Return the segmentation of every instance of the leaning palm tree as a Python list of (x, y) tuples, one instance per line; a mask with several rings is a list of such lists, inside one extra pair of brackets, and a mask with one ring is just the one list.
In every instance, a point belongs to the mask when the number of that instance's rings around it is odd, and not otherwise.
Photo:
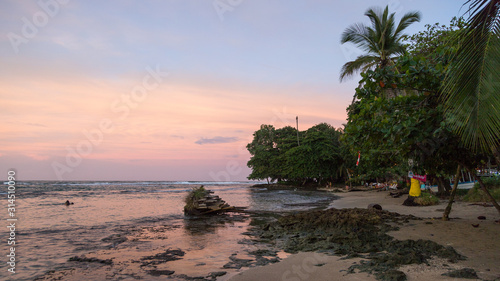
[[(470, 16), (467, 29), (453, 62), (444, 81), (442, 90), (447, 119), (453, 128), (461, 138), (464, 145), (476, 151), (491, 152), (495, 154), (496, 158), (500, 162), (500, 62), (500, 0), (467, 0), (465, 5), (469, 4), (469, 10)], [(480, 178), (473, 172), (483, 191), (487, 194), (500, 214), (500, 206), (491, 195)], [(470, 172), (471, 169), (465, 165)]]
[(342, 68), (340, 76), (341, 81), (350, 76), (360, 71), (364, 71), (378, 67), (384, 67), (393, 64), (394, 57), (405, 53), (405, 49), (402, 43), (403, 31), (411, 24), (415, 22), (419, 22), (421, 17), (419, 12), (409, 12), (404, 15), (397, 26), (395, 22), (395, 12), (389, 15), (388, 6), (383, 10), (375, 8), (368, 9), (365, 14), (371, 21), (371, 28), (360, 23), (352, 25), (343, 32), (341, 39), (342, 44), (349, 42), (366, 51), (366, 54), (358, 56), (354, 61), (347, 62)]
[(443, 96), (448, 116), (453, 128), (458, 132), (466, 146), (475, 150), (485, 150), (496, 149), (500, 144), (500, 0), (470, 0), (465, 3), (470, 5), (469, 11), (471, 15), (468, 22), (468, 27), (456, 56), (443, 85)]

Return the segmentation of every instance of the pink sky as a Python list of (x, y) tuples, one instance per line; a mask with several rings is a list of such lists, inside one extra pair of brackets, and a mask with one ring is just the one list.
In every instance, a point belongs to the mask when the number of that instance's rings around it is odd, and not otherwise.
[[(363, 12), (373, 5), (386, 6), (386, 1), (354, 1), (339, 6), (327, 1), (279, 1), (271, 3), (263, 1), (245, 1), (222, 14), (208, 1), (174, 1), (162, 3), (157, 1), (113, 1), (105, 2), (52, 0), (48, 11), (37, 3), (11, 0), (0, 3), (1, 30), (0, 49), (0, 109), (2, 116), (0, 131), (0, 170), (5, 178), (9, 169), (15, 169), (20, 180), (245, 180), (249, 172), (246, 163), (250, 157), (245, 147), (261, 124), (272, 124), (276, 127), (295, 126), (295, 116), (299, 116), (301, 131), (324, 121), (338, 128), (345, 122), (346, 112), (359, 78), (340, 84), (337, 77), (341, 66), (360, 51), (340, 45), (340, 34), (350, 24), (361, 21), (366, 22)], [(419, 9), (425, 18), (413, 31), (422, 29), (424, 23), (448, 23), (452, 16), (458, 15), (461, 4), (451, 0), (429, 8), (426, 1), (398, 1), (392, 6), (400, 13)], [(43, 12), (47, 21), (37, 25), (37, 32), (26, 33), (26, 22), (44, 21)], [(25, 41), (13, 41), (13, 34), (20, 36)], [(105, 121), (112, 124), (111, 128), (99, 124)]]

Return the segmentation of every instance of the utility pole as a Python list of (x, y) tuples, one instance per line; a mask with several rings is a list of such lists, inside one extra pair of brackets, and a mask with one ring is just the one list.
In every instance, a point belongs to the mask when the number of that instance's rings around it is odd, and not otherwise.
[(298, 146), (300, 146), (299, 137), (299, 133), (298, 120), (298, 116), (296, 116), (296, 120), (297, 130), (297, 140)]

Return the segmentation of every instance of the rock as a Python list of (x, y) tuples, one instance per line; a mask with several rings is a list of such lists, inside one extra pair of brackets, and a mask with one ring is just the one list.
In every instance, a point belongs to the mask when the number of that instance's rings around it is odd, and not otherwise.
[(406, 274), (401, 271), (397, 270), (390, 270), (377, 274), (377, 278), (378, 280), (395, 281), (406, 281), (407, 279)]
[(390, 193), (389, 195), (394, 198), (399, 198), (402, 194), (402, 193), (398, 191), (396, 192), (390, 192)]
[(218, 272), (213, 272), (209, 273), (208, 277), (214, 278), (218, 277), (223, 276), (228, 273), (225, 271), (216, 271)]
[[(272, 241), (278, 241), (286, 252), (293, 253), (311, 251), (322, 251), (350, 257), (358, 257), (362, 256), (368, 260), (349, 267), (349, 272), (359, 271), (377, 274), (377, 280), (406, 280), (406, 276), (396, 269), (400, 266), (410, 264), (416, 264), (427, 263), (434, 255), (454, 262), (465, 258), (450, 247), (445, 247), (429, 240), (397, 240), (385, 233), (396, 229), (396, 225), (419, 218), (407, 216), (382, 210), (374, 211), (370, 209), (335, 209), (331, 208), (323, 211), (313, 211), (299, 212), (282, 216), (275, 221), (261, 226), (261, 240), (268, 239)], [(383, 274), (384, 278), (378, 278), (379, 274)], [(268, 255), (262, 251), (256, 253)]]
[(127, 241), (128, 240), (127, 237), (123, 236), (119, 234), (114, 234), (100, 240), (104, 242), (108, 242), (112, 243), (112, 247), (114, 247), (118, 245)]
[(239, 269), (243, 266), (240, 264), (238, 264), (234, 262), (229, 262), (224, 265), (223, 264), (223, 268), (228, 269)]
[(176, 271), (166, 270), (148, 270), (147, 273), (153, 276), (170, 275), (174, 274), (175, 272)]
[(151, 265), (156, 265), (164, 263), (169, 261), (180, 260), (184, 256), (185, 252), (179, 249), (175, 250), (169, 249), (163, 253), (160, 253), (153, 256), (147, 256), (142, 258), (142, 266)]
[(409, 196), (408, 197), (403, 203), (404, 206), (419, 206), (415, 201), (415, 197)]
[(377, 204), (369, 204), (368, 207), (368, 209), (382, 210), (382, 209), (381, 205)]
[(113, 264), (113, 261), (110, 259), (104, 259), (106, 260), (95, 258), (88, 258), (84, 256), (78, 257), (79, 256), (75, 256), (70, 258), (69, 257), (68, 261), (83, 262), (93, 262), (105, 264), (109, 265)]
[(198, 187), (189, 192), (185, 199), (186, 204), (184, 208), (184, 213), (187, 215), (194, 215), (215, 214), (232, 209), (234, 209), (217, 195), (212, 195), (214, 191), (207, 190), (202, 186)]
[(447, 273), (442, 274), (443, 276), (447, 276), (455, 278), (475, 279), (479, 279), (474, 269), (468, 268), (463, 268), (463, 269), (451, 271)]
[(478, 216), (477, 219), (480, 220), (486, 220), (486, 217), (484, 216)]

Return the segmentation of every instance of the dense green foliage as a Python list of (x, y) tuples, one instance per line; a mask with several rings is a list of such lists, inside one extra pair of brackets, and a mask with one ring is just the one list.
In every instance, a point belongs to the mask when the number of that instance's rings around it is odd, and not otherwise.
[(185, 207), (185, 209), (191, 210), (192, 209), (196, 206), (194, 205), (197, 200), (203, 198), (207, 192), (207, 190), (203, 187), (205, 186), (201, 186), (197, 188), (193, 188), (186, 196), (184, 200), (186, 204)]
[[(342, 139), (352, 151), (361, 151), (363, 156), (357, 174), (359, 180), (404, 178), (410, 169), (417, 174), (428, 174), (435, 178), (442, 192), (450, 186), (444, 178), (453, 175), (458, 163), (466, 161), (473, 164), (477, 156), (461, 146), (459, 139), (450, 129), (440, 98), (442, 82), (460, 42), (459, 35), (464, 23), (460, 20), (454, 19), (449, 27), (437, 25), (426, 27), (428, 29), (408, 38), (413, 44), (406, 55), (400, 56), (394, 64), (364, 72), (355, 96), (356, 100), (348, 109), (348, 122), (345, 127), (345, 134)], [(439, 37), (441, 44), (436, 43), (434, 36)]]
[[(472, 189), (470, 189), (463, 199), (464, 201), (473, 202), (487, 202), (491, 200), (484, 192), (480, 187), (477, 182)], [(500, 176), (496, 176), (498, 177), (494, 177), (483, 179), (484, 183), (491, 194), (496, 200), (500, 200)]]
[(308, 182), (314, 182), (319, 184), (326, 181), (331, 182), (339, 180), (342, 175), (343, 160), (341, 152), (340, 136), (341, 132), (333, 127), (325, 123), (322, 123), (312, 127), (306, 131), (299, 132), (299, 143), (297, 140), (297, 129), (288, 126), (280, 129), (276, 129), (271, 125), (261, 125), (261, 128), (253, 134), (254, 140), (246, 146), (252, 156), (247, 165), (253, 170), (248, 179), (286, 181), (304, 184)]

